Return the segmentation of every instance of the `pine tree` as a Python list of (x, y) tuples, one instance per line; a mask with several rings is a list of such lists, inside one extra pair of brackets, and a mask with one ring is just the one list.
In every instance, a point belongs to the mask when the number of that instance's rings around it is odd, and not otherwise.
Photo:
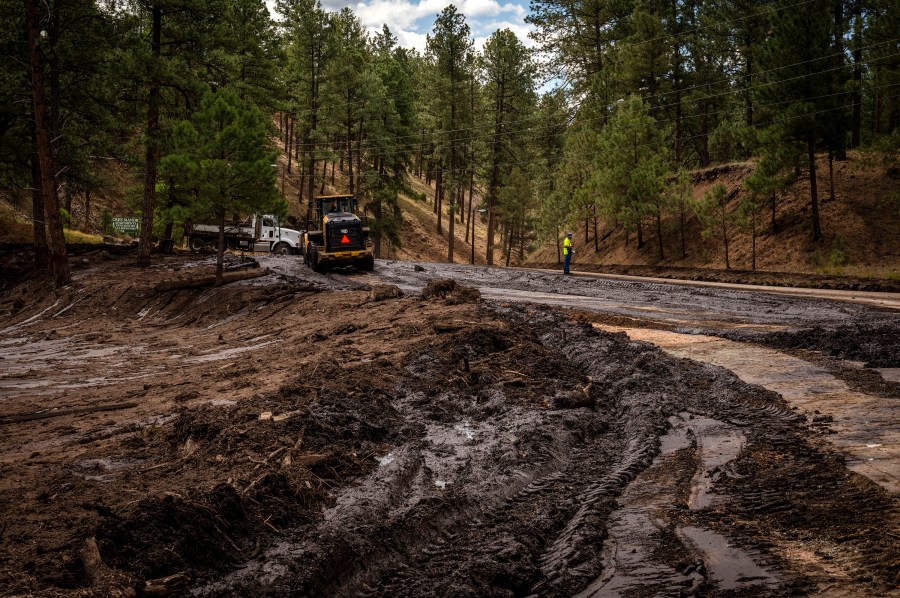
[(177, 123), (173, 130), (173, 151), (161, 161), (162, 173), (171, 180), (174, 188), (191, 196), (190, 213), (198, 218), (214, 218), (219, 227), (219, 237), (216, 276), (216, 286), (220, 285), (222, 280), (225, 243), (224, 233), (226, 216), (233, 214), (259, 213), (265, 211), (286, 212), (286, 206), (279, 200), (275, 185), (277, 171), (270, 167), (276, 156), (268, 144), (268, 133), (265, 121), (256, 108), (229, 91), (221, 91), (205, 95), (199, 108), (190, 119)]
[[(632, 97), (620, 104), (609, 124), (599, 134), (594, 169), (587, 186), (588, 190), (596, 195), (604, 211), (625, 223), (626, 232), (636, 227), (638, 234), (638, 247), (643, 246), (642, 219), (648, 214), (653, 214), (657, 220), (658, 234), (661, 230), (661, 200), (667, 168), (667, 153), (658, 123), (649, 114), (649, 107), (638, 98)], [(658, 243), (660, 253), (662, 253), (662, 239), (660, 233)]]
[(726, 186), (720, 183), (715, 185), (711, 191), (707, 191), (702, 199), (695, 203), (694, 210), (703, 227), (703, 236), (707, 237), (720, 234), (723, 241), (726, 271), (730, 269), (729, 243), (730, 237), (730, 226), (736, 217), (728, 211), (728, 204), (730, 197)]
[[(462, 187), (463, 181), (461, 142), (464, 137), (461, 133), (459, 124), (462, 109), (460, 100), (464, 97), (462, 84), (469, 79), (466, 70), (467, 56), (472, 45), (469, 26), (465, 23), (465, 17), (451, 4), (438, 15), (432, 31), (427, 38), (427, 51), (434, 62), (440, 91), (435, 102), (443, 130), (449, 169), (447, 183), (442, 180), (435, 192), (440, 198), (445, 188), (450, 199), (448, 229), (448, 262), (453, 263), (455, 236), (455, 216), (458, 208), (456, 204), (459, 191)], [(438, 203), (438, 231), (440, 234), (441, 203), (439, 198)]]
[(772, 33), (765, 45), (763, 56), (769, 79), (758, 88), (760, 96), (779, 107), (776, 122), (772, 125), (782, 143), (803, 142), (806, 147), (812, 217), (812, 237), (815, 242), (822, 238), (820, 219), (815, 158), (817, 149), (823, 143), (833, 145), (848, 131), (849, 119), (847, 95), (837, 92), (845, 86), (847, 70), (840, 68), (843, 59), (835, 54), (832, 42), (832, 5), (824, 0), (816, 0), (781, 11), (778, 19), (774, 21)]
[(521, 161), (523, 148), (520, 122), (528, 115), (535, 106), (534, 81), (534, 66), (527, 49), (511, 30), (506, 29), (495, 32), (486, 42), (480, 63), (487, 114), (491, 125), (489, 145), (490, 171), (488, 185), (487, 210), (488, 221), (486, 258), (488, 265), (493, 265), (493, 257), (495, 226), (495, 209), (504, 180), (511, 171), (510, 163)]

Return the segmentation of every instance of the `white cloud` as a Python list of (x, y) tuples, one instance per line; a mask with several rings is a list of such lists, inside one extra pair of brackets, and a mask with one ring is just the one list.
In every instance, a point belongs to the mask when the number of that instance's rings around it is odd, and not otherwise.
[[(397, 37), (399, 45), (424, 52), (427, 34), (432, 30), (436, 16), (452, 2), (444, 0), (363, 0), (350, 4), (337, 0), (321, 0), (323, 8), (336, 12), (348, 5), (370, 32), (380, 32), (385, 23)], [(476, 49), (481, 50), (487, 38), (496, 30), (506, 28), (512, 30), (526, 46), (531, 47), (535, 44), (526, 36), (534, 27), (525, 23), (525, 18), (528, 13), (526, 5), (509, 2), (503, 3), (497, 0), (455, 0), (454, 4), (465, 17), (470, 27)], [(279, 15), (274, 11), (274, 0), (266, 0), (268, 8), (276, 19)]]
[(510, 21), (490, 21), (482, 24), (482, 32), (488, 35), (488, 36), (498, 30), (507, 29), (511, 30), (526, 47), (532, 48), (536, 46), (535, 42), (528, 37), (529, 33), (534, 30), (533, 26), (524, 22)]
[(418, 33), (414, 31), (398, 30), (392, 29), (392, 32), (397, 36), (399, 45), (404, 48), (411, 48), (415, 49), (421, 53), (425, 53), (426, 42), (427, 42), (425, 33)]

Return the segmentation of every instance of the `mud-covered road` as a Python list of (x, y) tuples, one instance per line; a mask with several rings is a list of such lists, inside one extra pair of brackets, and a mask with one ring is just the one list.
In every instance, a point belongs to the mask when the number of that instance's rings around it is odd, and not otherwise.
[(0, 588), (8, 593), (371, 596), (526, 596), (789, 595), (882, 596), (897, 592), (900, 575), (897, 384), (899, 312), (878, 304), (663, 283), (562, 276), (557, 273), (379, 261), (375, 273), (311, 273), (295, 257), (263, 258), (270, 275), (216, 289), (154, 292), (155, 283), (209, 267), (188, 258), (172, 258), (143, 274), (112, 258), (83, 268), (72, 287), (53, 299), (33, 301), (27, 283), (0, 298), (0, 556)]

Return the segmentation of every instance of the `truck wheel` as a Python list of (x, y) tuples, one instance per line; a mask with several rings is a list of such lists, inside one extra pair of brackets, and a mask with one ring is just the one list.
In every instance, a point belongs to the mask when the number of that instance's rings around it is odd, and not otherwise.
[(189, 247), (192, 252), (200, 252), (204, 246), (204, 242), (202, 238), (194, 236), (189, 238)]
[(273, 250), (273, 253), (279, 255), (288, 255), (290, 252), (290, 246), (286, 243), (278, 243)]
[(318, 256), (317, 250), (315, 245), (310, 245), (306, 253), (305, 260), (308, 266), (314, 271), (319, 271)]

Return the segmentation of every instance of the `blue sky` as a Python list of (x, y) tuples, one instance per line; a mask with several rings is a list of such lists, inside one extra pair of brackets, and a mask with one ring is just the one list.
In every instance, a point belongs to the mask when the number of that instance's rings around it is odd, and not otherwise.
[[(342, 2), (338, 0), (320, 0), (325, 9), (336, 12), (348, 5), (370, 31), (379, 31), (383, 24), (387, 24), (402, 46), (424, 51), (427, 34), (431, 31), (436, 15), (451, 3), (444, 0), (363, 0), (353, 3)], [(471, 30), (476, 48), (480, 50), (488, 37), (498, 29), (507, 28), (515, 32), (519, 39), (529, 47), (534, 45), (526, 36), (532, 27), (524, 22), (528, 11), (528, 0), (509, 2), (494, 0), (462, 0), (453, 3), (464, 16)]]

